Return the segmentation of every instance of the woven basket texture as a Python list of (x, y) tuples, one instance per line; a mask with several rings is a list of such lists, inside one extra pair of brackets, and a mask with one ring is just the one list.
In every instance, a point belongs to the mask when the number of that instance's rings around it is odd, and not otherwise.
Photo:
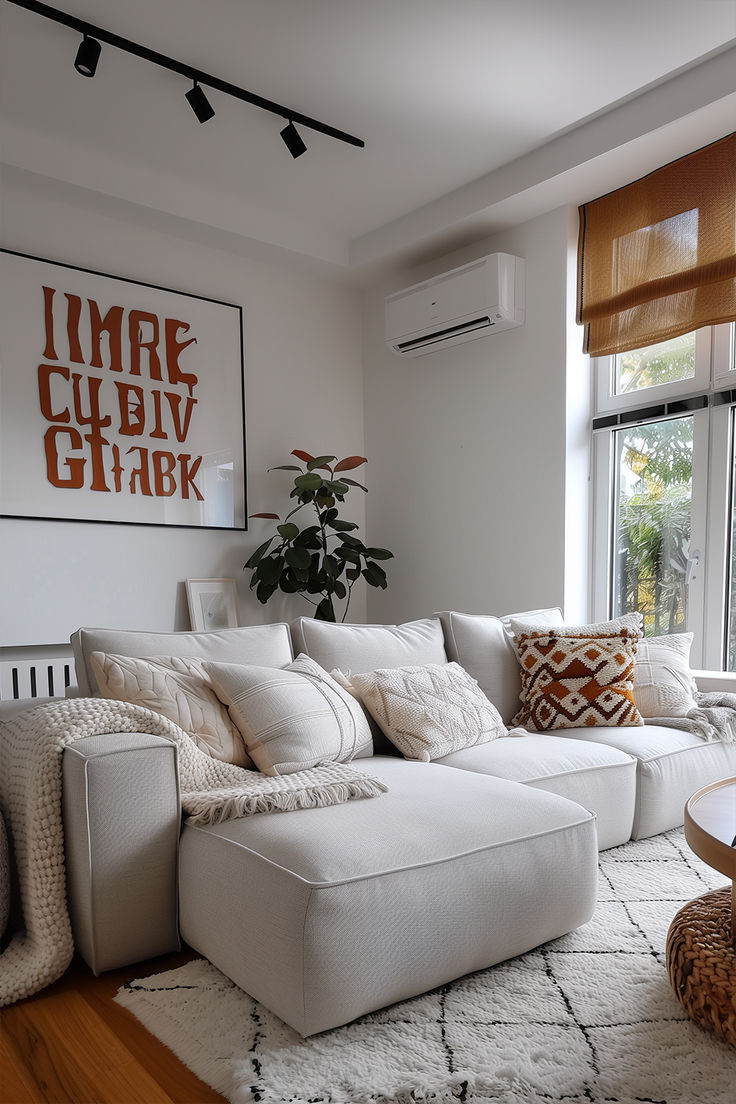
[(736, 1047), (736, 947), (733, 942), (731, 912), (731, 886), (697, 897), (679, 910), (670, 925), (667, 942), (667, 970), (674, 991), (687, 1016), (700, 1026)]

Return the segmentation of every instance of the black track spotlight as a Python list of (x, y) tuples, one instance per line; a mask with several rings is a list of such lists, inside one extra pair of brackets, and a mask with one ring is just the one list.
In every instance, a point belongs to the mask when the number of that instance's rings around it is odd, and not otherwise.
[[(185, 95), (199, 122), (204, 123), (216, 114), (199, 82), (207, 88), (249, 104), (268, 112), (287, 124), (280, 134), (293, 158), (301, 157), (307, 147), (294, 125), (321, 133), (337, 140), (362, 149), (365, 144), (362, 139), (297, 111), (294, 107), (280, 104), (198, 68), (152, 49), (144, 44), (129, 39), (38, 0), (7, 0), (7, 2), (68, 28), (82, 37), (74, 63), (77, 73), (90, 78), (95, 76), (103, 44), (146, 61), (160, 68), (179, 75), (193, 85)], [(102, 8), (113, 5), (100, 4), (87, 6)]]
[(200, 124), (204, 123), (213, 117), (215, 113), (204, 91), (198, 83), (194, 81), (193, 86), (185, 95), (190, 105)]
[(305, 153), (307, 148), (296, 128), (290, 119), (287, 125), (280, 133), (280, 135), (292, 156), (295, 159)]
[(74, 64), (76, 71), (80, 74), (86, 77), (91, 78), (95, 76), (96, 70), (101, 52), (101, 45), (99, 41), (85, 34), (77, 52)]

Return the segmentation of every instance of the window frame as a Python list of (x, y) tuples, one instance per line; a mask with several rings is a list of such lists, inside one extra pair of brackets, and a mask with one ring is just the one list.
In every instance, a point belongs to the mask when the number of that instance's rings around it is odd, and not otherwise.
[(693, 468), (691, 502), (691, 551), (700, 553), (699, 563), (693, 570), (688, 589), (688, 629), (695, 632), (690, 661), (697, 667), (703, 662), (703, 634), (692, 627), (703, 623), (705, 596), (705, 576), (704, 565), (708, 520), (707, 476), (709, 448), (709, 412), (707, 408), (636, 419), (593, 431), (593, 482), (595, 486), (609, 489), (604, 503), (600, 494), (593, 494), (594, 553), (592, 577), (594, 621), (604, 621), (613, 617), (616, 506), (618, 494), (617, 433), (624, 433), (639, 425), (646, 425), (688, 417), (693, 418)]
[(693, 415), (693, 467), (691, 509), (691, 549), (700, 551), (699, 563), (693, 569), (688, 594), (688, 630), (694, 632), (691, 665), (727, 671), (730, 586), (736, 584), (731, 578), (732, 511), (736, 517), (736, 505), (733, 501), (736, 436), (736, 389), (736, 363), (736, 322), (696, 331), (696, 376), (670, 384), (652, 386), (622, 395), (614, 394), (614, 356), (592, 359), (595, 374), (591, 454), (591, 502), (592, 554), (590, 603), (593, 621), (607, 620), (612, 616), (614, 595), (613, 563), (617, 497), (616, 434), (634, 426)]
[(710, 389), (712, 349), (711, 327), (696, 331), (695, 344), (695, 373), (693, 377), (671, 383), (654, 385), (621, 394), (615, 393), (615, 370), (616, 354), (593, 359), (596, 382), (595, 411), (599, 414), (632, 409), (665, 402), (669, 400), (701, 393)]

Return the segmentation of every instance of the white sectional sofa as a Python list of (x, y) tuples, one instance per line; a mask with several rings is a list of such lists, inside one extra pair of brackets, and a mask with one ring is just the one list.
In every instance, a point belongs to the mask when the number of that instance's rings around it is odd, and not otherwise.
[[(106, 734), (76, 741), (63, 754), (63, 803), (70, 906), (77, 949), (96, 973), (178, 948), (180, 937), (303, 1035), (313, 1034), (533, 948), (588, 921), (595, 905), (598, 850), (680, 825), (686, 798), (698, 787), (736, 771), (736, 745), (701, 739), (677, 729), (648, 725), (634, 728), (567, 729), (563, 735), (544, 733), (512, 734), (454, 752), (430, 763), (407, 761), (374, 729), (374, 754), (351, 765), (386, 784), (389, 791), (378, 798), (266, 816), (250, 816), (204, 827), (181, 822), (175, 749), (167, 739), (140, 734)], [(282, 669), (303, 652), (328, 671), (337, 667), (354, 675), (380, 668), (457, 662), (471, 674), (508, 724), (519, 705), (519, 667), (502, 618), (444, 613), (401, 626), (337, 625), (310, 620), (209, 633), (158, 634), (82, 628), (72, 638), (80, 694), (98, 693), (90, 657), (93, 651), (140, 657), (175, 656)], [(533, 612), (552, 625), (562, 620), (559, 610)]]

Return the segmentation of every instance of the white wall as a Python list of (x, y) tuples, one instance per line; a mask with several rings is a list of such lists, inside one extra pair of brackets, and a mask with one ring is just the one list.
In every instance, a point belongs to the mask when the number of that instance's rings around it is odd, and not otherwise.
[[(112, 211), (67, 188), (56, 193), (31, 177), (9, 173), (3, 181), (3, 246), (34, 255), (236, 303), (244, 306), (248, 511), (282, 510), (287, 501), (288, 473), (266, 473), (267, 467), (287, 461), (292, 448), (345, 455), (364, 452), (360, 301), (358, 292), (289, 262), (267, 263), (255, 250), (251, 256), (173, 233), (171, 227), (129, 205)], [(304, 599), (277, 596), (264, 608), (252, 597), (242, 567), (249, 554), (270, 532), (267, 521), (252, 521), (248, 533), (55, 521), (0, 520), (0, 647), (63, 643), (80, 624), (165, 630), (189, 628), (183, 584), (187, 577), (235, 577), (238, 583), (242, 623), (264, 622), (311, 611)], [(365, 596), (356, 589), (350, 617), (365, 619)], [(365, 519), (362, 491), (347, 515), (362, 525)]]
[[(572, 349), (581, 345), (579, 330), (568, 322), (574, 305), (574, 222), (568, 209), (563, 208), (417, 269), (402, 272), (371, 289), (364, 297), (364, 338), (366, 445), (371, 462), (368, 520), (371, 542), (389, 547), (397, 557), (386, 565), (390, 583), (386, 592), (369, 591), (368, 605), (370, 620), (391, 622), (422, 616), (441, 609), (499, 613), (567, 603), (570, 616), (585, 617), (585, 556), (566, 557), (566, 549), (587, 549), (587, 434), (587, 390), (569, 423), (566, 417), (568, 374), (572, 386), (587, 388), (587, 361)], [(496, 250), (526, 258), (526, 325), (415, 359), (401, 359), (388, 352), (384, 344), (383, 301), (386, 294)], [(574, 466), (566, 473), (567, 451), (574, 455)], [(565, 501), (578, 507), (573, 517)]]

